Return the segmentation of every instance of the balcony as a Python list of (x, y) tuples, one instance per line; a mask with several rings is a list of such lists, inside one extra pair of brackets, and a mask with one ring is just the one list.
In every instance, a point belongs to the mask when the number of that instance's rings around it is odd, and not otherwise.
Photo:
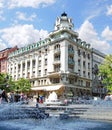
[(68, 60), (68, 64), (74, 65), (75, 64), (74, 60), (70, 59)]
[(68, 55), (74, 55), (74, 50), (69, 49), (68, 51)]
[(35, 75), (32, 75), (31, 78), (35, 78)]
[(49, 78), (52, 77), (50, 78), (55, 77), (59, 77), (59, 73), (60, 69), (57, 69), (53, 71), (48, 73), (48, 76)]
[(60, 64), (60, 58), (55, 58), (53, 64)]
[(60, 49), (55, 49), (54, 52), (54, 54), (59, 54), (60, 53)]

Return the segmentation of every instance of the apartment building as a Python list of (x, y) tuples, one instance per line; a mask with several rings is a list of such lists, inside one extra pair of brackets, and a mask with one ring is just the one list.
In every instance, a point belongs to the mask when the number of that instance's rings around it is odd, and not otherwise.
[(104, 97), (105, 96), (107, 91), (103, 83), (102, 82), (102, 77), (100, 76), (99, 78), (99, 67), (103, 62), (105, 58), (106, 55), (103, 53), (99, 51), (94, 48), (92, 48), (92, 71), (93, 69), (92, 78), (92, 94), (93, 96), (97, 96)]
[(35, 95), (42, 94), (47, 94), (51, 91), (56, 91), (59, 97), (60, 96), (80, 96), (91, 95), (92, 93), (92, 62), (92, 58), (90, 44), (87, 43), (79, 38), (78, 33), (74, 31), (74, 25), (71, 18), (68, 18), (67, 14), (66, 13), (62, 13), (60, 17), (57, 17), (53, 31), (49, 33), (49, 35), (46, 39), (38, 41), (37, 43), (33, 43), (24, 47), (20, 48), (17, 50), (11, 53), (8, 58), (8, 73), (16, 80), (23, 77), (29, 79), (32, 85), (32, 94), (37, 94)]
[(0, 51), (0, 73), (7, 73), (7, 62), (8, 54), (16, 50), (17, 50), (17, 46), (12, 48), (7, 48), (3, 50)]

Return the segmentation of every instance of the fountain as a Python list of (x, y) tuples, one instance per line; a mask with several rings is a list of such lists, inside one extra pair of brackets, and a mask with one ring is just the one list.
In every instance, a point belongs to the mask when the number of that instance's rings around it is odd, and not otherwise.
[(48, 98), (48, 100), (53, 101), (57, 101), (58, 100), (57, 95), (53, 90), (52, 94), (51, 92)]
[(37, 120), (39, 121), (32, 119), (28, 119), (14, 120), (0, 121), (0, 130), (111, 130), (112, 126), (112, 123), (106, 122), (102, 122), (87, 120), (83, 120), (77, 119), (79, 120), (74, 119), (70, 120), (60, 120), (57, 118), (48, 118), (45, 120)]
[(49, 115), (43, 111), (38, 108), (34, 107), (25, 106), (20, 104), (20, 102), (18, 103), (10, 103), (0, 104), (0, 120), (4, 120), (23, 119), (27, 118), (28, 120), (28, 118), (39, 119), (44, 119), (48, 117)]
[[(21, 105), (17, 103), (13, 103), (9, 104), (0, 104), (0, 130), (37, 130), (37, 129), (40, 130), (111, 130), (112, 128), (112, 122), (102, 121), (88, 119), (84, 119), (78, 118), (79, 119), (74, 118), (70, 118), (66, 120), (60, 120), (60, 118), (53, 117), (49, 118), (45, 118), (43, 119), (45, 113), (40, 111), (38, 108), (32, 108), (28, 106)], [(92, 115), (100, 111), (100, 113), (104, 114), (102, 110), (106, 110), (108, 108), (112, 108), (112, 103), (112, 102), (104, 101), (100, 101), (100, 104), (92, 104), (92, 109), (88, 109), (91, 110), (86, 113), (89, 114), (88, 112), (91, 112)], [(74, 108), (76, 109), (76, 105), (77, 106), (78, 108), (82, 106), (80, 105), (74, 104)], [(109, 112), (110, 116), (112, 115), (110, 114), (112, 109)], [(43, 120), (40, 120), (41, 116)], [(82, 104), (83, 107), (84, 107), (84, 104)], [(56, 96), (55, 93), (54, 95)], [(52, 97), (51, 95), (50, 97)], [(88, 116), (90, 115), (86, 115)], [(99, 111), (96, 111), (97, 110)], [(43, 114), (40, 114), (41, 113)]]
[(44, 104), (47, 105), (59, 105), (63, 104), (58, 98), (56, 92), (53, 91), (52, 94), (51, 92), (48, 98), (48, 99), (45, 100)]

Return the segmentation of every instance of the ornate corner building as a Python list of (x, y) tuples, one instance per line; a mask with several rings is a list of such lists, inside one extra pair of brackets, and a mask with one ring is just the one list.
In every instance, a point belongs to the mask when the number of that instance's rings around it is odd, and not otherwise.
[(49, 35), (46, 39), (38, 41), (37, 43), (33, 43), (24, 47), (20, 48), (17, 50), (11, 53), (10, 54), (8, 58), (8, 68), (7, 70), (10, 75), (16, 80), (23, 77), (29, 79), (32, 85), (32, 89), (31, 93), (34, 94), (46, 94), (50, 91), (56, 91), (59, 97), (60, 96), (77, 96), (92, 95), (92, 49), (90, 48), (90, 44), (87, 43), (79, 38), (78, 33), (74, 31), (74, 25), (71, 18), (68, 18), (67, 14), (63, 13), (60, 17), (57, 17), (53, 31), (49, 33)]

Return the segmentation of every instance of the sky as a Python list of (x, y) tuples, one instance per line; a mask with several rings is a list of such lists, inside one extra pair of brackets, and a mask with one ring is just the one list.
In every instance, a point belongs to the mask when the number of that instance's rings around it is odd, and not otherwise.
[(40, 38), (43, 39), (47, 37), (50, 32), (54, 30), (54, 25), (57, 17), (60, 17), (63, 12), (66, 12), (68, 17), (73, 19), (74, 27), (74, 31), (78, 32), (79, 34), (79, 38), (81, 38), (83, 42), (84, 41), (91, 44), (91, 47), (93, 47), (98, 50), (106, 54), (112, 54), (112, 0), (0, 0), (0, 50), (2, 50), (6, 48), (13, 47), (17, 45), (19, 48), (35, 42), (39, 41)]

